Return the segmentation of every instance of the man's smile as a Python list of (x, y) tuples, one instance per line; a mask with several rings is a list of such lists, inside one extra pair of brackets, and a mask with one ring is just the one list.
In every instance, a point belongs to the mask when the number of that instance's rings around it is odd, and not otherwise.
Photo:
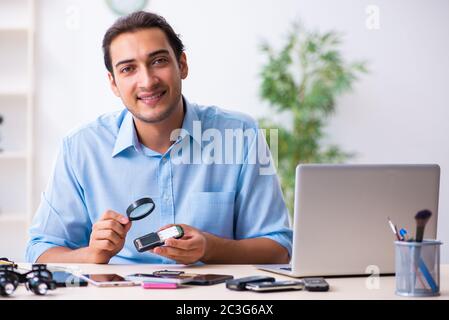
[(162, 90), (162, 91), (155, 92), (151, 92), (141, 93), (137, 95), (137, 99), (149, 106), (155, 106), (162, 98), (166, 93), (167, 92), (166, 90)]

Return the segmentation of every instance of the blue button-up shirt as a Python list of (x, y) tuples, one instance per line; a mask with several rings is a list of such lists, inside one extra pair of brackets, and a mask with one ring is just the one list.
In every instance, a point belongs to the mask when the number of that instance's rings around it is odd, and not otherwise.
[[(249, 117), (240, 113), (225, 111), (216, 107), (202, 107), (188, 102), (184, 98), (185, 112), (182, 128), (170, 148), (163, 155), (139, 144), (132, 115), (126, 110), (102, 115), (95, 121), (75, 131), (64, 138), (53, 172), (30, 229), (30, 240), (27, 247), (26, 260), (33, 263), (45, 251), (58, 245), (74, 249), (88, 246), (93, 224), (97, 222), (106, 210), (111, 209), (124, 215), (129, 204), (143, 197), (151, 197), (157, 206), (152, 214), (141, 220), (134, 221), (123, 248), (109, 263), (174, 263), (174, 261), (148, 252), (138, 253), (133, 244), (135, 238), (157, 230), (164, 225), (172, 223), (183, 223), (224, 238), (241, 239), (264, 237), (278, 242), (291, 253), (292, 232), (288, 224), (288, 214), (282, 195), (277, 175), (264, 172), (261, 161), (253, 161), (256, 149), (267, 148), (266, 141), (258, 135), (245, 135), (243, 144), (236, 143), (229, 148), (229, 132), (233, 133), (236, 142), (239, 132), (258, 131), (257, 123)], [(228, 138), (224, 143), (212, 142), (221, 137), (225, 139), (226, 133)]]

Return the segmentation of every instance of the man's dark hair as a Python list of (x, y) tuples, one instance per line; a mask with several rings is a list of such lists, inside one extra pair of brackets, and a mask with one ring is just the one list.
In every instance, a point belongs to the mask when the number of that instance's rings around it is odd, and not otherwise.
[(122, 17), (116, 20), (116, 21), (106, 32), (104, 36), (102, 45), (104, 57), (104, 62), (107, 69), (113, 75), (113, 69), (110, 54), (110, 46), (112, 41), (121, 34), (129, 32), (133, 32), (148, 28), (159, 28), (164, 32), (171, 46), (178, 61), (180, 60), (181, 55), (184, 50), (184, 46), (178, 35), (174, 31), (164, 18), (156, 14), (142, 11), (138, 11)]

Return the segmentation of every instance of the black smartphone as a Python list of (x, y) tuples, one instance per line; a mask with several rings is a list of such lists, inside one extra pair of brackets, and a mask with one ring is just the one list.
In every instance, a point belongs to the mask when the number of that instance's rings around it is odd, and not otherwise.
[(212, 285), (222, 283), (228, 280), (234, 279), (232, 275), (211, 274), (197, 274), (192, 280), (187, 283), (190, 285)]
[(328, 291), (329, 289), (329, 285), (324, 278), (320, 277), (317, 277), (313, 278), (303, 278), (304, 285), (306, 290), (309, 291), (314, 291), (319, 292)]
[(268, 276), (250, 276), (248, 277), (240, 278), (226, 281), (226, 288), (230, 289), (231, 290), (241, 291), (246, 290), (246, 285), (250, 283), (261, 282), (274, 282), (275, 278)]
[(288, 280), (286, 281), (263, 282), (257, 282), (249, 283), (246, 285), (246, 289), (249, 290), (259, 292), (268, 292), (279, 291), (296, 290), (300, 290), (304, 288), (304, 284), (303, 281)]
[(70, 273), (62, 271), (54, 271), (53, 273), (52, 271), (53, 279), (56, 283), (56, 287), (84, 287), (88, 285), (87, 281), (76, 276)]

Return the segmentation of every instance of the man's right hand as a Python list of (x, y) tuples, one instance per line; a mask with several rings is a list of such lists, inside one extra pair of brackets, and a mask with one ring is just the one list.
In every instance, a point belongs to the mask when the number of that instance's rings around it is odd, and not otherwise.
[(89, 244), (89, 260), (94, 263), (103, 263), (105, 264), (123, 248), (127, 234), (130, 229), (132, 223), (128, 218), (112, 210), (108, 210), (103, 215), (93, 226)]

